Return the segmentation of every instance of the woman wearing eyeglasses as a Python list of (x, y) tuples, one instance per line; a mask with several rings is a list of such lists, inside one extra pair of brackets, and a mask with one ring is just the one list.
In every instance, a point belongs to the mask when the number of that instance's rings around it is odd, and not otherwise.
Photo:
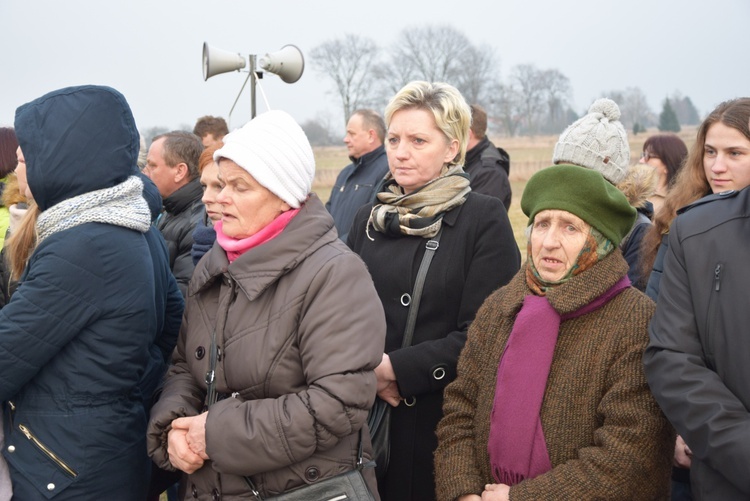
[(676, 175), (683, 165), (688, 153), (687, 147), (681, 138), (673, 134), (658, 134), (648, 138), (644, 144), (640, 163), (648, 165), (654, 169), (658, 177), (656, 190), (648, 199), (652, 204), (655, 215), (661, 208), (668, 190), (674, 183)]

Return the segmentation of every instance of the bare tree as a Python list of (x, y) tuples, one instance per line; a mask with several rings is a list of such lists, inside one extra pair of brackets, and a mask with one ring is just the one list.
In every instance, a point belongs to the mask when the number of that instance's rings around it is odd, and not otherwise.
[(374, 77), (372, 70), (379, 57), (380, 49), (373, 40), (355, 34), (346, 34), (343, 38), (327, 41), (314, 48), (310, 54), (312, 64), (317, 71), (324, 74), (333, 80), (342, 103), (345, 125), (352, 112), (359, 108), (366, 106), (371, 98), (371, 91)]
[(511, 137), (518, 133), (523, 121), (523, 114), (524, 100), (519, 89), (514, 87), (513, 84), (505, 84), (499, 83), (491, 86), (491, 98), (488, 109), (491, 115), (497, 119), (502, 129)]
[(467, 51), (465, 59), (461, 62), (463, 69), (459, 76), (457, 87), (462, 93), (467, 101), (471, 104), (476, 103), (485, 106), (489, 103), (489, 89), (492, 83), (499, 80), (499, 61), (495, 49), (487, 45), (483, 45), (478, 47), (470, 47)]
[(562, 131), (568, 125), (567, 120), (567, 111), (569, 104), (571, 93), (570, 80), (557, 69), (544, 70), (540, 74), (540, 79), (545, 101), (546, 101), (547, 115), (544, 120), (543, 130), (547, 133), (557, 133)]
[(445, 82), (455, 86), (464, 96), (467, 102), (485, 104), (487, 100), (488, 86), (498, 78), (499, 63), (494, 49), (487, 45), (476, 47), (460, 32), (449, 26), (428, 26), (419, 28), (411, 27), (402, 31), (391, 48), (388, 60), (379, 65), (374, 71), (380, 83), (378, 91), (379, 102), (384, 103), (410, 81), (421, 80), (432, 82)]
[(655, 123), (655, 115), (648, 105), (646, 97), (643, 91), (638, 87), (628, 87), (623, 91), (615, 90), (602, 94), (602, 97), (608, 97), (617, 103), (621, 112), (621, 116), (620, 120), (626, 129), (631, 130), (637, 123), (642, 127), (646, 127)]
[(463, 68), (462, 61), (467, 58), (472, 46), (464, 34), (449, 26), (429, 26), (421, 28), (412, 27), (402, 30), (394, 47), (392, 60), (394, 64), (398, 64), (411, 70), (406, 74), (410, 80), (419, 79), (435, 82), (445, 82), (456, 85), (459, 80)]
[(515, 66), (511, 74), (511, 82), (513, 87), (517, 89), (520, 94), (522, 101), (523, 119), (525, 123), (527, 132), (534, 135), (538, 130), (538, 125), (541, 114), (545, 107), (546, 87), (543, 76), (544, 72), (538, 69), (535, 65), (529, 64)]

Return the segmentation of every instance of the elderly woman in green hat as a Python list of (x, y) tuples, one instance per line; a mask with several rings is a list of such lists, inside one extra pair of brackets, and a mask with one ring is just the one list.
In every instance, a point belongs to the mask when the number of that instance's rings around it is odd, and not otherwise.
[(648, 338), (647, 326), (655, 310), (652, 301), (629, 284), (628, 266), (617, 246), (633, 225), (636, 213), (623, 194), (597, 172), (573, 165), (557, 165), (538, 172), (527, 183), (520, 206), (528, 218), (528, 260), (510, 283), (487, 298), (469, 330), (467, 342), (458, 362), (458, 378), (444, 390), (444, 416), (437, 429), (439, 444), (435, 457), (437, 496), (440, 501), (488, 500), (589, 499), (603, 500), (658, 499), (667, 497), (674, 434), (647, 387), (641, 360)]

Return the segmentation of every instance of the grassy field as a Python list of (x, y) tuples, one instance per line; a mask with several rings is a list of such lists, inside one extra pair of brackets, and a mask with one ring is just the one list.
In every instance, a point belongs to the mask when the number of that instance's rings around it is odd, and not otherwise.
[[(527, 180), (538, 170), (550, 165), (553, 151), (558, 135), (550, 136), (519, 137), (509, 138), (491, 138), (495, 144), (506, 149), (511, 157), (511, 166), (510, 177), (513, 194), (509, 216), (523, 261), (526, 256), (526, 240), (524, 235), (527, 219), (520, 209), (521, 196)], [(344, 145), (337, 147), (322, 147), (314, 149), (317, 167), (313, 190), (324, 202), (328, 200), (331, 189), (340, 170), (350, 162)], [(635, 136), (629, 135), (632, 163), (638, 163), (645, 139), (659, 132), (654, 129)], [(678, 135), (686, 142), (689, 148), (696, 137), (696, 127), (684, 127)]]

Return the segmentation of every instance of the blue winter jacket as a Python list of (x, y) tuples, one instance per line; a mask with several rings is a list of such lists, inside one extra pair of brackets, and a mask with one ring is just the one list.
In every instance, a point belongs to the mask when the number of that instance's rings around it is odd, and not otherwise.
[[(176, 280), (170, 268), (169, 254), (166, 242), (160, 232), (152, 225), (145, 235), (147, 243), (150, 249), (154, 270), (155, 292), (154, 297), (156, 309), (157, 321), (155, 336), (150, 349), (150, 363), (141, 384), (146, 410), (149, 411), (155, 395), (163, 382), (163, 377), (171, 361), (171, 357), (178, 338), (185, 302)], [(158, 189), (152, 181), (143, 174), (139, 174), (144, 184), (143, 195), (149, 206), (152, 218), (152, 222), (156, 220), (162, 210), (162, 199)]]
[[(142, 387), (149, 362), (149, 349), (158, 337), (152, 254), (144, 234), (123, 227), (99, 223), (87, 223), (52, 234), (35, 248), (14, 297), (0, 313), (0, 400), (6, 402), (4, 456), (9, 464), (16, 499), (79, 499), (144, 500), (150, 467), (145, 448), (146, 415)], [(117, 185), (134, 173), (140, 140), (130, 108), (121, 93), (106, 87), (84, 86), (57, 90), (18, 108), (14, 127), (26, 160), (29, 186), (42, 211), (77, 195)]]

